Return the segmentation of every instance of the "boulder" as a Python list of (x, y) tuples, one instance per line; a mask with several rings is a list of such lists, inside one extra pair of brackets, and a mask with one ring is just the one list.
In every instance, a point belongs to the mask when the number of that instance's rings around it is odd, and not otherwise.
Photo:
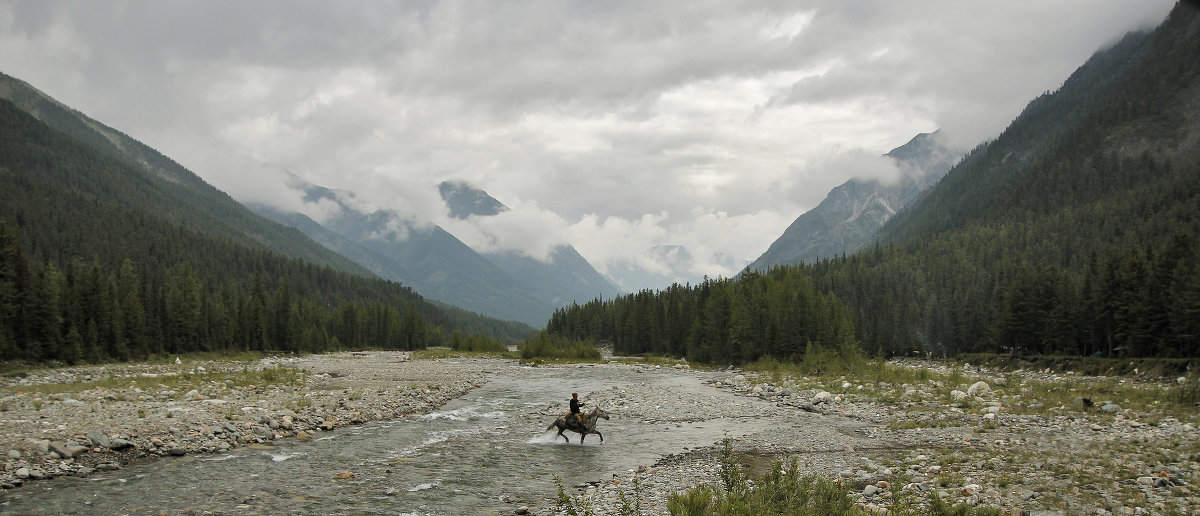
[(967, 391), (967, 394), (971, 396), (983, 396), (989, 394), (991, 390), (990, 386), (986, 382), (982, 381), (978, 381), (970, 386)]
[(88, 447), (80, 445), (74, 442), (50, 441), (50, 450), (62, 458), (73, 458), (78, 456), (87, 451)]
[(90, 431), (85, 434), (87, 438), (91, 443), (92, 446), (103, 448), (111, 448), (112, 444), (112, 440), (105, 434), (99, 431)]

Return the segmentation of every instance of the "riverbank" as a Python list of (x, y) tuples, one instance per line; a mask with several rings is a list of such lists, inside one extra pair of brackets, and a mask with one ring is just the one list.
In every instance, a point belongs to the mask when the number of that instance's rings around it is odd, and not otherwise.
[(214, 452), (284, 439), (310, 439), (321, 432), (371, 421), (382, 421), (428, 412), (484, 383), (494, 360), (414, 360), (408, 352), (368, 352), (269, 358), (251, 362), (191, 361), (156, 365), (126, 364), (56, 369), (0, 379), (0, 447), (6, 454), (0, 473), (0, 486), (6, 491), (27, 483), (63, 476), (84, 476), (159, 457)]
[[(741, 434), (733, 424), (728, 435), (742, 468), (756, 478), (779, 462), (796, 460), (801, 474), (835, 479), (847, 485), (864, 514), (886, 514), (922, 506), (934, 491), (944, 502), (998, 508), (1005, 514), (1167, 514), (1200, 515), (1200, 439), (1196, 408), (1173, 405), (1165, 398), (1183, 379), (1085, 377), (1041, 371), (1002, 372), (919, 361), (898, 361), (887, 365), (914, 381), (893, 383), (845, 377), (838, 378), (728, 372), (701, 374), (703, 381), (715, 389), (735, 393), (744, 401), (728, 407), (718, 396), (683, 399), (678, 411), (643, 401), (672, 397), (658, 388), (598, 392), (587, 395), (609, 406), (636, 407), (629, 416), (671, 424), (731, 415), (772, 420), (771, 430)], [(589, 506), (598, 514), (617, 514), (623, 506), (637, 506), (646, 514), (665, 514), (668, 495), (700, 485), (721, 486), (719, 442), (615, 474), (611, 478), (569, 491), (579, 505)], [(565, 512), (548, 504), (540, 510), (558, 514)]]
[[(620, 421), (621, 431), (604, 434), (609, 441), (667, 437), (693, 427), (721, 427), (750, 475), (761, 475), (778, 460), (797, 460), (801, 472), (847, 482), (864, 512), (882, 512), (937, 492), (946, 500), (1045, 514), (1200, 514), (1200, 451), (1196, 412), (1153, 398), (1169, 386), (1162, 381), (1056, 375), (1047, 371), (1007, 373), (924, 362), (896, 362), (887, 366), (890, 377), (806, 377), (783, 373), (757, 374), (735, 370), (694, 370), (688, 367), (615, 362), (606, 364), (543, 365), (539, 370), (561, 371), (564, 378), (600, 378), (617, 387), (579, 394), (592, 406), (601, 405)], [(6, 452), (0, 483), (6, 492), (62, 476), (83, 476), (165, 456), (198, 454), (314, 436), (344, 426), (427, 413), (501, 375), (527, 375), (504, 359), (415, 360), (405, 352), (368, 352), (265, 359), (252, 362), (189, 362), (60, 369), (0, 379), (0, 452)], [(615, 513), (625, 503), (640, 505), (643, 514), (665, 514), (668, 495), (701, 484), (720, 486), (720, 440), (712, 439), (622, 471), (611, 471), (585, 484), (565, 486), (567, 493), (602, 514)], [(550, 491), (541, 500), (508, 501), (503, 509), (544, 515), (560, 512)], [(535, 434), (563, 409), (557, 404), (516, 415)]]

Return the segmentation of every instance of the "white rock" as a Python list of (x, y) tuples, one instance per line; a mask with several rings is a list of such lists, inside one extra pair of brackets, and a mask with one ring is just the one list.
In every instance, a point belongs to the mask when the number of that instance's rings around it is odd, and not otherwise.
[(990, 386), (984, 381), (979, 381), (969, 387), (966, 393), (971, 396), (980, 396), (985, 395), (991, 392)]

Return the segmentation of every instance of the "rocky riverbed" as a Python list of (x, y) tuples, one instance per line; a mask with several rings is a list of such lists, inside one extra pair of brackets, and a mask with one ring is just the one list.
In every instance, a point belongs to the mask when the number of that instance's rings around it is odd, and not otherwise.
[[(885, 382), (843, 377), (801, 377), (614, 362), (559, 366), (565, 375), (607, 375), (618, 387), (579, 394), (644, 432), (669, 432), (692, 425), (724, 425), (743, 466), (757, 476), (779, 461), (796, 460), (800, 470), (848, 483), (864, 511), (882, 513), (901, 504), (922, 501), (934, 490), (946, 501), (995, 506), (1019, 514), (1200, 514), (1200, 447), (1196, 411), (1132, 398), (1124, 380), (1061, 376), (1048, 372), (1000, 373), (935, 363), (909, 362), (893, 365), (925, 372), (906, 381)], [(522, 374), (499, 359), (414, 360), (404, 352), (369, 352), (266, 359), (254, 363), (204, 362), (69, 368), (0, 379), (0, 452), (7, 453), (0, 476), (3, 492), (62, 476), (83, 476), (158, 457), (214, 452), (286, 439), (307, 439), (338, 427), (425, 413), (484, 384), (491, 375)], [(636, 504), (644, 514), (665, 514), (668, 495), (701, 484), (719, 485), (719, 442), (705, 442), (678, 453), (566, 489), (601, 515), (617, 512), (621, 504)], [(561, 514), (549, 492), (544, 499), (511, 504), (514, 513)], [(525, 415), (535, 429), (563, 409), (556, 405)], [(1166, 388), (1144, 379), (1138, 388)]]

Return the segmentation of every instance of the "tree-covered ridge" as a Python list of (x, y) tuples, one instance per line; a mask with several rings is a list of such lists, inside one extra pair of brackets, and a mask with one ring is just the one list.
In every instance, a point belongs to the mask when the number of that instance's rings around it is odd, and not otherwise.
[[(19, 122), (47, 125), (53, 132), (43, 132), (33, 144), (40, 146), (43, 153), (65, 152), (77, 155), (60, 161), (64, 163), (89, 163), (90, 175), (80, 176), (78, 168), (48, 171), (46, 178), (59, 181), (60, 186), (171, 221), (199, 232), (213, 234), (255, 247), (263, 247), (288, 257), (301, 259), (351, 273), (366, 275), (372, 274), (344, 257), (311, 241), (295, 230), (259, 217), (173, 160), (123, 133), (94, 120), (79, 112), (61, 104), (24, 82), (0, 73), (0, 99), (7, 99), (20, 111), (30, 114), (35, 119)], [(62, 146), (60, 141), (69, 141), (82, 145)], [(5, 113), (5, 123), (15, 122)]]
[[(5, 100), (0, 104), (0, 360), (118, 360), (155, 354), (200, 351), (273, 350), (306, 351), (371, 346), (407, 349), (441, 343), (454, 331), (517, 340), (532, 332), (528, 326), (486, 318), (452, 308), (435, 306), (401, 284), (341, 272), (193, 228), (197, 223), (187, 209), (169, 211), (180, 203), (168, 192), (146, 185), (148, 180), (124, 163), (97, 152), (45, 126)], [(138, 210), (139, 201), (159, 209)]]
[(1120, 356), (1198, 356), (1200, 301), (1196, 243), (1200, 230), (1200, 123), (1200, 80), (1200, 19), (1195, 8), (1182, 2), (1153, 34), (1132, 34), (1110, 49), (1098, 53), (1056, 92), (1037, 98), (999, 138), (976, 149), (936, 187), (885, 226), (879, 238), (887, 244), (873, 251), (808, 267), (822, 288), (836, 293), (853, 308), (859, 337), (866, 349), (886, 353), (905, 353), (918, 350), (952, 354), (975, 351)]
[[(975, 149), (936, 186), (890, 220), (873, 248), (854, 254), (690, 288), (676, 286), (659, 293), (645, 292), (557, 313), (549, 328), (574, 337), (609, 338), (624, 352), (661, 352), (720, 363), (753, 361), (756, 356), (794, 357), (809, 341), (834, 348), (856, 339), (864, 351), (884, 355), (922, 353), (949, 355), (976, 352), (1154, 357), (1200, 357), (1200, 114), (1200, 11), (1180, 2), (1160, 28), (1149, 34), (1132, 34), (1090, 59), (1055, 92), (1036, 98), (1000, 137)], [(778, 296), (796, 287), (805, 299), (829, 299), (828, 316), (821, 310), (795, 310)], [(828, 332), (780, 331), (786, 326), (838, 328), (830, 342)]]
[(819, 292), (804, 271), (783, 267), (765, 273), (747, 272), (737, 279), (708, 280), (696, 286), (674, 285), (658, 293), (647, 290), (607, 300), (599, 300), (558, 309), (546, 327), (549, 333), (573, 339), (595, 339), (611, 341), (617, 354), (652, 353), (685, 357), (694, 362), (722, 364), (741, 364), (767, 357), (797, 360), (814, 351), (851, 355), (857, 351), (851, 314), (836, 296)]

